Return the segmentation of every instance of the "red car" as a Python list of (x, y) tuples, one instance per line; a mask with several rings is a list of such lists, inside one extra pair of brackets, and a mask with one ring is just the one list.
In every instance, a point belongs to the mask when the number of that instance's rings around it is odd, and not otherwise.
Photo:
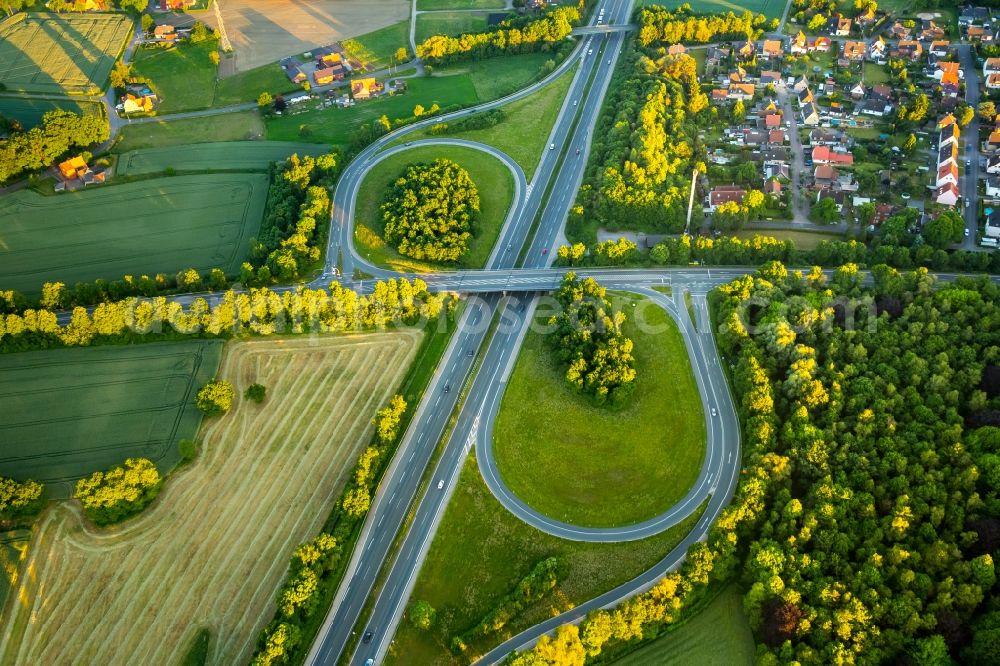
[(547, 254), (548, 250), (549, 249), (545, 248), (542, 250), (542, 254), (545, 255)]

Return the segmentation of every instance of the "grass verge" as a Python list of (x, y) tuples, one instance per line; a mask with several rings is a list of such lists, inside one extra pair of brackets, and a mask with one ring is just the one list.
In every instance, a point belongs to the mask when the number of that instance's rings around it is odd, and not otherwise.
[(696, 479), (705, 453), (705, 425), (700, 398), (681, 333), (668, 313), (643, 296), (614, 297), (628, 317), (623, 331), (633, 340), (637, 374), (635, 391), (627, 404), (618, 410), (604, 406), (594, 406), (565, 382), (564, 371), (539, 328), (544, 325), (546, 315), (536, 314), (535, 326), (527, 334), (497, 417), (494, 444), (497, 466), (506, 484), (517, 496), (543, 514), (574, 524), (596, 527), (618, 526), (639, 522), (659, 514), (681, 499)]
[(469, 659), (453, 656), (448, 647), (451, 636), (463, 632), (478, 622), (484, 614), (543, 558), (555, 556), (565, 560), (568, 573), (552, 593), (511, 620), (502, 632), (469, 647), (468, 655), (481, 654), (504, 639), (553, 615), (573, 607), (638, 575), (658, 562), (681, 540), (697, 521), (700, 511), (676, 527), (660, 535), (642, 541), (618, 544), (594, 544), (561, 540), (536, 530), (513, 516), (496, 501), (481, 479), (475, 460), (471, 458), (465, 466), (419, 576), (411, 600), (426, 600), (437, 610), (438, 620), (429, 632), (419, 631), (403, 619), (385, 664), (432, 664), (436, 666), (468, 663)]
[(442, 11), (432, 13), (418, 14), (415, 35), (416, 42), (419, 44), (429, 37), (437, 35), (457, 36), (463, 33), (471, 33), (484, 31), (487, 26), (487, 14), (483, 13), (463, 11), (452, 12)]
[(502, 227), (513, 198), (513, 177), (504, 165), (493, 157), (477, 150), (455, 146), (425, 146), (415, 148), (393, 156), (380, 163), (368, 173), (359, 190), (357, 203), (355, 240), (361, 253), (376, 264), (399, 270), (429, 271), (442, 269), (443, 265), (422, 262), (400, 255), (382, 239), (384, 225), (379, 208), (392, 184), (403, 172), (408, 165), (422, 162), (429, 163), (438, 158), (450, 159), (468, 170), (479, 191), (481, 212), (475, 227), (469, 251), (461, 261), (447, 267), (480, 268), (485, 265)]

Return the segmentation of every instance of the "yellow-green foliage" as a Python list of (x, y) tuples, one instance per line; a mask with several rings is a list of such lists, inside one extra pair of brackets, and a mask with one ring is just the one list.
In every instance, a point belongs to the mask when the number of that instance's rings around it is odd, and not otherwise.
[(223, 380), (213, 380), (201, 387), (196, 396), (196, 403), (199, 410), (209, 416), (228, 412), (235, 396), (235, 388), (230, 382)]
[(154, 463), (146, 458), (129, 458), (121, 466), (115, 466), (104, 472), (99, 471), (77, 482), (74, 497), (79, 500), (88, 516), (98, 525), (105, 525), (120, 521), (139, 512), (154, 499), (162, 485), (162, 479)]
[(43, 485), (35, 481), (31, 480), (20, 482), (10, 478), (0, 477), (0, 519), (7, 519), (32, 513), (34, 509), (39, 508)]

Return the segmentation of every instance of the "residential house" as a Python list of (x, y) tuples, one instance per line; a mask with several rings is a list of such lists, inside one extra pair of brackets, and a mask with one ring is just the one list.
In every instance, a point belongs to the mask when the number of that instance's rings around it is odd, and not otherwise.
[(374, 78), (365, 78), (363, 79), (355, 79), (351, 81), (351, 91), (352, 97), (356, 100), (368, 99), (377, 95), (382, 91), (384, 86)]
[(885, 60), (888, 49), (887, 45), (881, 35), (871, 43), (869, 47), (869, 58), (874, 61), (881, 62)]
[(1000, 151), (1000, 130), (994, 129), (984, 143), (983, 150), (991, 154)]
[(845, 202), (847, 198), (843, 190), (835, 189), (831, 188), (817, 190), (816, 203), (818, 203), (824, 199), (832, 199), (836, 204), (838, 212), (842, 211)]
[[(935, 64), (932, 77), (943, 85), (948, 84), (952, 84), (957, 85), (960, 80), (964, 78), (964, 73), (961, 68), (960, 63), (956, 62), (950, 62), (940, 61)], [(988, 78), (988, 75), (983, 76)]]
[(741, 66), (737, 66), (736, 70), (730, 72), (728, 78), (728, 82), (733, 83), (737, 83), (745, 81), (747, 77), (747, 73), (745, 69)]
[(901, 58), (913, 60), (920, 58), (923, 54), (923, 47), (921, 43), (915, 40), (900, 40), (897, 44), (895, 51), (896, 55)]
[(297, 62), (291, 59), (286, 59), (279, 62), (285, 74), (292, 83), (299, 84), (307, 81), (307, 76), (302, 70)]
[(687, 48), (683, 44), (677, 43), (670, 46), (667, 50), (667, 56), (677, 56), (682, 55), (687, 53)]
[(938, 168), (935, 186), (940, 187), (948, 183), (958, 185), (958, 166), (953, 162)]
[(990, 239), (992, 239), (992, 245), (996, 245), (996, 239), (1000, 238), (1000, 209), (996, 209), (987, 216), (985, 224), (985, 236)]
[(752, 100), (755, 93), (755, 86), (750, 83), (730, 83), (728, 90), (728, 100), (738, 100), (747, 101)]
[(920, 39), (926, 41), (940, 40), (946, 35), (945, 30), (936, 24), (934, 20), (924, 19), (922, 22), (922, 27), (920, 35)]
[(76, 156), (59, 164), (58, 168), (63, 178), (67, 180), (73, 180), (78, 178), (82, 178), (85, 173), (89, 171), (89, 167), (84, 159), (80, 156)]
[(887, 219), (895, 214), (897, 209), (890, 204), (884, 203), (876, 205), (875, 213), (872, 224), (879, 225), (886, 221)]
[(887, 31), (890, 39), (901, 40), (909, 39), (912, 33), (910, 28), (905, 27), (898, 19)]
[(1000, 73), (993, 73), (988, 76), (985, 81), (985, 85), (987, 89), (995, 90), (1000, 88)]
[(948, 113), (940, 119), (937, 126), (939, 130), (951, 125), (958, 123), (955, 117), (952, 113)]
[(985, 191), (986, 196), (993, 198), (1000, 197), (1000, 178), (994, 177), (986, 178)]
[(754, 60), (756, 53), (756, 49), (754, 43), (749, 39), (741, 45), (738, 43), (734, 45), (737, 58), (744, 61)]
[(761, 45), (761, 56), (770, 59), (782, 58), (783, 54), (783, 43), (779, 40), (764, 40)]
[(839, 174), (837, 170), (833, 165), (826, 164), (816, 166), (813, 173), (814, 187), (820, 189), (832, 187), (833, 183), (837, 181)]
[(1000, 73), (1000, 57), (990, 57), (985, 60), (983, 68), (983, 77), (986, 78), (991, 74), (996, 73)]
[(865, 42), (861, 41), (854, 41), (848, 40), (844, 42), (843, 49), (843, 58), (850, 62), (858, 62), (863, 60), (865, 56), (867, 48)]
[(847, 141), (850, 139), (840, 131), (829, 129), (814, 129), (809, 132), (809, 142), (811, 146), (823, 145), (828, 146), (842, 146), (845, 151), (847, 148)]
[(949, 163), (958, 163), (958, 147), (957, 143), (953, 142), (939, 148), (939, 151), (937, 163), (939, 168)]
[(771, 113), (767, 113), (763, 118), (763, 125), (765, 129), (769, 130), (777, 129), (781, 127), (784, 118), (780, 112), (773, 112)]
[(804, 126), (814, 126), (820, 124), (820, 116), (814, 104), (810, 102), (802, 106), (801, 111), (801, 121)]
[(831, 51), (833, 41), (828, 37), (824, 36), (817, 36), (812, 42), (809, 50), (812, 51), (825, 53)]
[(706, 203), (708, 208), (713, 212), (720, 205), (731, 202), (741, 203), (746, 192), (742, 187), (732, 185), (728, 186), (718, 186), (714, 188), (709, 192)]
[(761, 71), (759, 79), (760, 86), (764, 86), (776, 84), (781, 81), (781, 73), (776, 71)]
[(843, 16), (838, 13), (834, 13), (830, 18), (833, 29), (830, 31), (832, 35), (840, 37), (846, 37), (850, 35), (852, 29), (853, 23), (852, 19)]
[(890, 115), (892, 111), (892, 105), (875, 97), (872, 97), (858, 105), (855, 109), (856, 113), (878, 117), (885, 117)]
[(990, 22), (991, 18), (989, 10), (984, 7), (977, 7), (967, 6), (962, 9), (959, 15), (958, 21), (959, 25), (963, 27), (975, 24), (986, 24)]
[(854, 21), (860, 29), (864, 30), (872, 27), (877, 20), (877, 16), (873, 7), (870, 4), (862, 13), (855, 17)]
[(810, 88), (806, 88), (798, 92), (798, 100), (800, 107), (806, 104), (813, 103), (815, 99)]
[(780, 197), (782, 193), (782, 186), (780, 180), (777, 178), (773, 177), (768, 179), (764, 182), (763, 189), (764, 194), (776, 197)]
[(809, 42), (804, 32), (800, 30), (792, 39), (790, 43), (790, 53), (793, 55), (800, 55), (807, 54), (809, 50), (808, 46)]
[(940, 58), (947, 58), (950, 52), (950, 42), (947, 40), (937, 40), (932, 42), (929, 48), (929, 53), (934, 56)]
[(858, 100), (862, 99), (866, 96), (867, 91), (864, 85), (863, 81), (859, 81), (849, 88), (849, 93), (853, 99)]
[(804, 75), (796, 79), (792, 87), (793, 91), (797, 93), (800, 93), (805, 90), (808, 89), (810, 84), (808, 79)]
[(119, 110), (124, 114), (139, 113), (139, 112), (148, 113), (152, 112), (157, 99), (155, 94), (134, 94), (128, 91), (122, 99)]
[(314, 81), (317, 85), (329, 85), (335, 80), (340, 80), (344, 78), (344, 73), (342, 67), (328, 67), (324, 68), (319, 68), (315, 70), (313, 75)]
[(168, 24), (162, 24), (156, 26), (153, 31), (153, 35), (155, 39), (167, 41), (171, 41), (177, 38), (175, 27)]
[(979, 26), (970, 26), (965, 29), (965, 36), (968, 41), (977, 41), (983, 43), (992, 43), (993, 39), (993, 33), (985, 27)]
[(935, 196), (935, 200), (938, 204), (952, 207), (956, 205), (960, 197), (960, 193), (956, 184), (948, 183), (936, 189)]
[(875, 100), (887, 103), (891, 103), (894, 99), (893, 89), (889, 86), (885, 84), (875, 84), (870, 91), (870, 97)]
[(786, 132), (782, 129), (773, 129), (768, 132), (768, 144), (784, 144), (787, 140)]
[(995, 175), (1000, 173), (1000, 155), (993, 155), (988, 157), (985, 170), (987, 174)]
[(811, 157), (814, 164), (838, 164), (846, 166), (852, 166), (854, 162), (854, 157), (852, 153), (833, 150), (827, 146), (815, 146), (812, 150)]
[(940, 129), (939, 136), (939, 148), (947, 145), (951, 143), (957, 143), (960, 136), (960, 131), (956, 123), (949, 123)]
[(719, 103), (728, 101), (728, 89), (722, 88), (714, 88), (711, 93), (711, 100), (714, 102)]
[(768, 138), (768, 134), (764, 131), (747, 128), (738, 131), (735, 136), (736, 142), (737, 144), (749, 146), (759, 146), (765, 143)]
[(707, 49), (705, 64), (706, 68), (713, 68), (718, 66), (728, 59), (731, 51), (728, 47), (712, 46)]

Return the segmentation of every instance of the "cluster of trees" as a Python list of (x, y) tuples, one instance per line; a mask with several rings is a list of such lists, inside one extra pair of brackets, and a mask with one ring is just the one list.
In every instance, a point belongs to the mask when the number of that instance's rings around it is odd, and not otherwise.
[[(760, 663), (949, 663), (952, 657), (976, 664), (994, 661), (999, 624), (995, 602), (995, 557), (1000, 547), (1000, 513), (994, 502), (1000, 430), (976, 427), (985, 422), (1000, 423), (1000, 345), (1000, 287), (985, 279), (963, 279), (938, 288), (924, 269), (905, 274), (883, 265), (873, 268), (874, 287), (864, 290), (856, 266), (842, 266), (829, 281), (818, 268), (805, 275), (776, 262), (720, 288), (715, 310), (722, 352), (733, 364), (733, 384), (744, 432), (744, 472), (732, 503), (711, 528), (706, 542), (693, 545), (679, 571), (667, 575), (654, 588), (612, 609), (592, 612), (575, 632), (557, 634), (562, 663), (580, 663), (579, 650), (592, 658), (619, 644), (657, 635), (703, 595), (706, 584), (728, 580), (740, 572), (750, 586), (744, 603), (759, 642), (757, 656)], [(512, 660), (519, 666), (546, 663), (537, 649)]]
[(445, 123), (438, 123), (432, 126), (430, 130), (431, 134), (438, 135), (490, 128), (504, 121), (507, 116), (506, 112), (501, 108), (496, 108), (457, 121), (449, 124)]
[(110, 132), (108, 120), (104, 115), (80, 114), (61, 109), (54, 109), (44, 114), (41, 125), (25, 131), (11, 131), (8, 137), (0, 140), (0, 184), (27, 171), (34, 171), (46, 168), (74, 147), (87, 147), (107, 140)]
[(331, 203), (326, 184), (335, 180), (340, 163), (338, 153), (333, 152), (316, 157), (292, 155), (286, 161), (272, 164), (271, 180), (265, 214), (258, 237), (252, 240), (250, 262), (243, 267), (242, 279), (248, 284), (268, 285), (277, 279), (285, 281), (297, 279), (319, 260), (325, 242)]
[(695, 43), (755, 38), (761, 33), (767, 20), (763, 14), (754, 15), (747, 10), (738, 16), (731, 12), (705, 16), (697, 16), (692, 13), (690, 5), (684, 5), (672, 11), (657, 4), (638, 8), (635, 14), (636, 22), (639, 26), (638, 42), (643, 47), (648, 47), (657, 43), (671, 44), (680, 42)]
[(208, 382), (200, 388), (196, 395), (196, 405), (201, 412), (207, 416), (212, 416), (227, 413), (232, 406), (235, 395), (235, 387), (229, 381), (215, 379)]
[[(49, 0), (45, 4), (46, 10), (58, 13), (69, 11), (83, 12), (89, 10), (83, 0)], [(35, 5), (35, 0), (0, 0), (0, 8), (10, 17), (17, 12)], [(122, 11), (137, 14), (146, 9), (148, 3), (143, 0), (118, 0), (117, 4)]]
[(581, 16), (579, 8), (570, 6), (562, 6), (549, 11), (540, 17), (531, 17), (504, 21), (487, 31), (476, 33), (465, 33), (455, 37), (440, 35), (431, 36), (416, 46), (416, 55), (434, 65), (473, 58), (478, 59), (507, 54), (516, 54), (540, 51), (568, 37)]
[(266, 388), (264, 385), (257, 383), (253, 383), (244, 390), (244, 398), (250, 400), (259, 404), (263, 402), (266, 396)]
[(0, 352), (23, 351), (61, 346), (84, 346), (94, 343), (132, 343), (176, 338), (193, 335), (206, 338), (316, 332), (341, 332), (415, 324), (422, 320), (432, 320), (455, 307), (450, 294), (431, 294), (422, 280), (401, 278), (377, 282), (371, 295), (362, 295), (333, 283), (329, 289), (299, 289), (281, 292), (259, 287), (243, 294), (228, 290), (211, 304), (204, 298), (196, 298), (188, 308), (162, 297), (145, 300), (130, 298), (115, 302), (98, 304), (91, 314), (83, 307), (75, 308), (68, 323), (60, 324), (54, 311), (46, 309), (29, 309), (22, 313), (0, 316)]
[(631, 393), (636, 375), (632, 340), (621, 332), (626, 317), (623, 312), (615, 310), (603, 287), (590, 277), (580, 281), (574, 272), (568, 272), (554, 295), (562, 309), (550, 318), (549, 323), (554, 329), (549, 338), (553, 351), (567, 367), (566, 379), (575, 388), (591, 396), (597, 404), (621, 404)]
[(430, 603), (424, 600), (416, 600), (410, 607), (408, 611), (408, 618), (412, 626), (420, 630), (425, 631), (430, 629), (436, 621), (437, 613)]
[(468, 643), (478, 639), (501, 631), (508, 622), (529, 606), (543, 598), (556, 587), (565, 570), (563, 562), (558, 557), (549, 557), (537, 563), (530, 573), (520, 581), (513, 591), (505, 595), (473, 628), (451, 639), (451, 649), (456, 655), (467, 651)]
[(261, 634), (258, 647), (251, 663), (255, 666), (265, 666), (287, 663), (291, 650), (298, 645), (301, 638), (300, 626), (317, 610), (319, 600), (317, 592), (320, 588), (320, 582), (332, 572), (340, 561), (341, 553), (337, 540), (328, 533), (320, 533), (316, 538), (299, 546), (294, 552), (290, 563), (288, 577), (277, 598), (278, 615)]
[(741, 229), (748, 220), (758, 217), (766, 202), (766, 197), (761, 190), (751, 189), (744, 194), (742, 202), (738, 203), (734, 201), (721, 204), (713, 211), (712, 222), (713, 228), (726, 231)]
[(388, 405), (377, 412), (373, 423), (376, 427), (376, 443), (366, 448), (361, 454), (355, 467), (353, 483), (346, 491), (340, 505), (348, 515), (354, 518), (359, 518), (366, 514), (370, 507), (371, 493), (380, 469), (379, 459), (386, 460), (389, 456), (385, 455), (398, 440), (400, 424), (407, 408), (407, 404), (404, 398), (398, 394), (393, 396)]
[(126, 519), (142, 511), (158, 494), (162, 486), (162, 480), (158, 470), (153, 462), (144, 458), (129, 458), (121, 465), (116, 465), (103, 472), (99, 471), (78, 481), (75, 487), (74, 497), (80, 501), (86, 515), (97, 525), (109, 525)]
[(632, 241), (621, 236), (617, 241), (609, 240), (595, 244), (588, 253), (586, 244), (578, 242), (570, 246), (560, 246), (557, 251), (557, 265), (566, 266), (578, 266), (590, 264), (603, 265), (618, 265), (627, 263), (638, 257), (638, 246)]
[(388, 445), (397, 440), (399, 433), (399, 427), (403, 416), (407, 408), (407, 404), (403, 396), (397, 394), (392, 397), (388, 405), (377, 412), (373, 423), (376, 427), (376, 435), (380, 443), (384, 445)]
[(609, 90), (609, 99), (600, 118), (592, 147), (591, 168), (581, 191), (580, 204), (571, 211), (569, 221), (571, 228), (596, 218), (616, 228), (676, 233), (683, 230), (693, 157), (697, 146), (697, 116), (706, 115), (708, 102), (697, 81), (695, 60), (687, 55), (654, 59), (636, 50), (629, 52), (620, 74), (623, 79)]
[(480, 208), (478, 190), (467, 170), (451, 160), (439, 159), (430, 164), (415, 164), (408, 166), (396, 181), (380, 208), (384, 225), (384, 239), (396, 248), (400, 254), (418, 259), (442, 262), (456, 262), (466, 254)]
[(43, 507), (42, 493), (44, 488), (41, 483), (31, 480), (19, 482), (11, 478), (0, 477), (0, 521), (9, 521), (26, 518), (33, 516)]

